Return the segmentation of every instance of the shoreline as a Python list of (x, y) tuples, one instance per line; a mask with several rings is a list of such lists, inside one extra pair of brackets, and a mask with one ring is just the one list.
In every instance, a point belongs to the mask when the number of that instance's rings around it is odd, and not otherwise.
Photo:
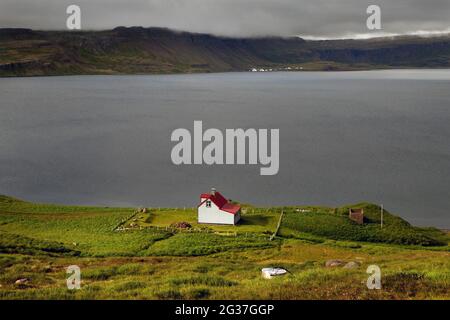
[(166, 73), (100, 73), (60, 74), (38, 75), (14, 75), (8, 76), (0, 75), (0, 79), (23, 78), (40, 78), (63, 77), (74, 77), (81, 76), (85, 77), (104, 76), (114, 76), (118, 77), (135, 76), (155, 76), (200, 75), (234, 74), (233, 73), (239, 74), (248, 73), (262, 74), (281, 73), (325, 73), (329, 74), (336, 73), (351, 73), (366, 72), (389, 71), (450, 71), (450, 67), (440, 67), (432, 68), (428, 67), (420, 68), (411, 68), (386, 68), (364, 69), (353, 69), (331, 70), (290, 70), (264, 71), (266, 72), (244, 70), (240, 71), (235, 70), (231, 71), (203, 72), (202, 71), (196, 72)]

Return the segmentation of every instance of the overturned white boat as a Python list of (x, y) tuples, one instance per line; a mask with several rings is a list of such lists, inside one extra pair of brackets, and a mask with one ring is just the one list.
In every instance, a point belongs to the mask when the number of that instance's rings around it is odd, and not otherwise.
[(263, 278), (270, 279), (276, 276), (280, 276), (286, 274), (287, 272), (288, 271), (282, 268), (263, 268), (262, 270), (262, 274)]

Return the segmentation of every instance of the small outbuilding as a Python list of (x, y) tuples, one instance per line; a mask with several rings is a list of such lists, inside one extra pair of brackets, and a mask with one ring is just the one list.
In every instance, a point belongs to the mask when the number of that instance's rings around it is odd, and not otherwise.
[(198, 206), (198, 223), (209, 224), (217, 224), (236, 225), (240, 219), (241, 213), (241, 208), (238, 204), (233, 204), (213, 188), (210, 193), (205, 193), (200, 195), (200, 203)]
[(350, 208), (349, 211), (349, 219), (357, 223), (362, 225), (364, 222), (364, 210), (355, 208), (354, 209)]

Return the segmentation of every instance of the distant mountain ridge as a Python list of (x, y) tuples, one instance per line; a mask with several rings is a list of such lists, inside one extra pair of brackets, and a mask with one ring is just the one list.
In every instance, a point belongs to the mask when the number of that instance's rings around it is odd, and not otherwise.
[(389, 38), (378, 38), (367, 40), (335, 40), (307, 41), (298, 37), (288, 37), (232, 38), (170, 30), (164, 28), (118, 27), (112, 30), (102, 31), (38, 31), (12, 28), (0, 29), (0, 76), (74, 75), (79, 74), (142, 74), (243, 71), (254, 69), (275, 70), (361, 70), (392, 68), (450, 68), (450, 35), (428, 38), (410, 36)]

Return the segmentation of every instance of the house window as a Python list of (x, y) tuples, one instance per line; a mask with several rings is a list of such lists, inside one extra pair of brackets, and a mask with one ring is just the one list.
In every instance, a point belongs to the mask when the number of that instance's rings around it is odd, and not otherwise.
[(211, 202), (212, 201), (208, 200), (206, 202), (206, 208), (211, 208)]

